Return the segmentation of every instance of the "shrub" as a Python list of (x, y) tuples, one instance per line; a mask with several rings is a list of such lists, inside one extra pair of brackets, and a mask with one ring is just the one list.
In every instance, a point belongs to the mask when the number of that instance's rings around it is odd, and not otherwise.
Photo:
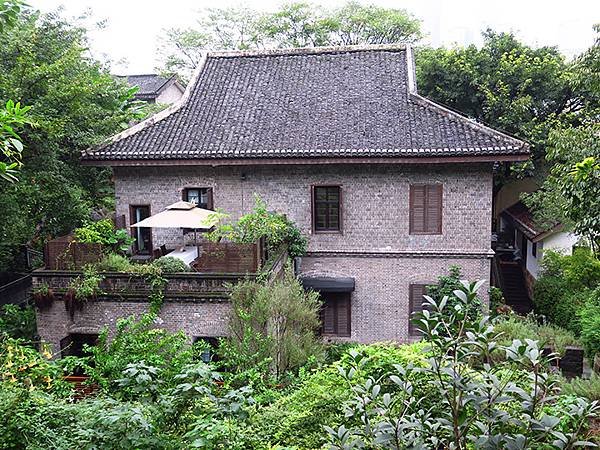
[(164, 273), (169, 273), (188, 272), (192, 269), (187, 265), (180, 259), (168, 256), (162, 256), (151, 263), (158, 268)]
[(549, 324), (545, 325), (541, 325), (536, 322), (533, 317), (524, 318), (516, 315), (498, 317), (494, 324), (494, 330), (496, 334), (496, 342), (502, 346), (509, 346), (513, 340), (517, 340), (534, 339), (538, 340), (540, 347), (551, 347), (553, 351), (561, 355), (564, 354), (566, 346), (578, 346), (580, 343), (576, 336), (571, 332), (555, 325)]
[(111, 383), (115, 380), (122, 378), (123, 372), (129, 364), (144, 362), (161, 370), (161, 377), (165, 382), (165, 388), (172, 382), (174, 376), (179, 373), (182, 367), (192, 361), (194, 353), (193, 349), (183, 332), (171, 333), (155, 326), (157, 316), (149, 313), (144, 315), (138, 320), (133, 316), (117, 321), (116, 331), (111, 341), (108, 337), (108, 330), (104, 329), (100, 334), (97, 345), (87, 348), (94, 367), (91, 374), (98, 383), (105, 389), (109, 391), (118, 391), (116, 384)]
[(95, 222), (88, 222), (83, 226), (74, 230), (75, 240), (82, 243), (97, 243), (102, 245), (111, 251), (116, 252), (123, 253), (127, 252), (135, 240), (128, 233), (126, 229), (119, 229), (115, 230), (113, 222), (109, 219), (103, 219)]
[(578, 378), (574, 378), (569, 380), (565, 379), (562, 379), (560, 386), (562, 394), (587, 398), (591, 401), (600, 401), (600, 374), (592, 373), (590, 379)]
[(33, 342), (37, 333), (37, 329), (35, 311), (33, 307), (29, 306), (21, 306), (10, 304), (5, 304), (0, 309), (0, 336), (3, 334), (15, 339), (21, 339), (25, 342)]
[[(306, 377), (301, 383), (298, 388), (283, 396), (272, 404), (257, 411), (251, 418), (252, 426), (260, 442), (308, 449), (321, 448), (326, 442), (326, 437), (323, 431), (323, 424), (341, 424), (344, 420), (343, 403), (351, 398), (353, 392), (340, 374), (340, 368), (349, 368), (351, 358), (347, 352), (341, 360), (316, 371)], [(399, 346), (394, 344), (354, 345), (353, 350), (364, 356), (367, 362), (356, 377), (364, 379), (370, 376), (378, 377), (393, 370), (394, 364), (413, 364), (417, 366), (423, 365), (426, 359), (424, 343)], [(430, 405), (437, 401), (430, 393), (430, 385), (427, 378), (423, 376), (418, 390), (420, 396), (427, 397)]]
[[(449, 307), (446, 311), (451, 311), (453, 305), (457, 303), (456, 297), (453, 295), (454, 291), (462, 289), (461, 280), (461, 270), (459, 266), (454, 265), (450, 266), (448, 275), (443, 275), (438, 278), (437, 284), (428, 286), (427, 291), (428, 296), (435, 300), (436, 302), (440, 302), (446, 296), (449, 303)], [(480, 298), (475, 296), (472, 300), (468, 310), (470, 318), (474, 319), (478, 317), (482, 314), (482, 306)]]
[(252, 212), (241, 217), (237, 222), (219, 225), (215, 230), (207, 234), (207, 238), (216, 241), (224, 238), (237, 243), (253, 243), (264, 237), (270, 254), (280, 251), (283, 246), (287, 247), (288, 253), (290, 257), (302, 256), (306, 253), (308, 241), (301, 233), (297, 226), (283, 214), (268, 211), (265, 202), (255, 195), (255, 205)]
[(133, 273), (135, 269), (132, 264), (127, 257), (114, 253), (110, 253), (104, 257), (101, 261), (96, 264), (97, 271), (106, 272), (114, 272), (129, 273)]
[[(388, 380), (397, 387), (395, 391), (386, 392), (380, 380), (370, 377), (365, 381), (358, 376), (367, 362), (358, 352), (351, 352), (352, 362), (350, 369), (339, 371), (342, 378), (351, 385), (353, 396), (344, 406), (346, 420), (338, 427), (326, 427), (331, 449), (373, 448), (384, 449), (413, 448), (453, 448), (459, 450), (473, 448), (572, 448), (581, 444), (585, 428), (591, 418), (596, 417), (600, 409), (597, 403), (580, 398), (567, 399), (561, 404), (551, 395), (557, 386), (555, 380), (547, 371), (547, 364), (535, 341), (529, 339), (524, 342), (516, 340), (509, 346), (499, 346), (494, 341), (495, 333), (487, 317), (475, 320), (470, 317), (471, 305), (483, 281), (476, 283), (464, 283), (462, 288), (454, 293), (456, 300), (450, 303), (446, 296), (439, 302), (425, 296), (428, 306), (415, 320), (428, 345), (428, 357), (424, 366), (417, 369), (407, 364), (395, 364), (395, 373)], [(432, 394), (437, 403), (435, 408), (431, 408), (421, 400), (426, 397), (415, 388), (414, 375), (430, 375)], [(489, 361), (493, 349), (500, 349), (505, 352), (505, 362), (480, 364), (480, 360)], [(550, 406), (559, 417), (546, 414)]]
[(288, 268), (283, 278), (272, 281), (247, 281), (236, 284), (232, 289), (231, 296), (232, 312), (229, 323), (230, 339), (224, 342), (222, 352), (227, 353), (229, 366), (238, 372), (262, 365), (266, 360), (270, 361), (271, 373), (279, 381), (287, 372), (294, 371), (306, 363), (311, 356), (321, 353), (321, 346), (317, 338), (317, 331), (320, 325), (319, 314), (321, 304), (316, 293), (306, 292)]
[(600, 287), (590, 294), (584, 307), (579, 311), (579, 315), (581, 328), (581, 340), (588, 356), (592, 361), (596, 354), (600, 353)]

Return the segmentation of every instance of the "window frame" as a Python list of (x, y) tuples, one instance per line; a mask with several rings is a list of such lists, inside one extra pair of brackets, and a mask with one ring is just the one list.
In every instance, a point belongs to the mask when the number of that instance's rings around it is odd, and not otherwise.
[[(422, 312), (425, 308), (421, 307), (421, 310), (417, 311), (414, 310), (414, 300), (415, 302), (413, 291), (417, 286), (423, 289), (423, 294), (427, 296), (427, 287), (436, 284), (432, 282), (412, 282), (409, 284), (408, 307), (408, 334), (410, 338), (422, 336), (422, 333), (417, 329), (415, 324), (412, 323), (413, 315), (417, 312)], [(424, 297), (421, 300), (421, 306), (425, 302)]]
[[(351, 312), (352, 306), (352, 292), (329, 292), (325, 293), (320, 293), (323, 304), (320, 313), (321, 328), (320, 329), (320, 335), (324, 337), (351, 337), (352, 331), (352, 316)], [(328, 300), (322, 295), (332, 294), (340, 297), (335, 297), (334, 320), (334, 332), (330, 333), (326, 333), (324, 330), (324, 311)], [(339, 329), (338, 318), (338, 304), (342, 298), (342, 296), (346, 296), (347, 300), (347, 322), (348, 326), (346, 331), (342, 334)], [(329, 299), (330, 303), (333, 299)]]
[[(137, 238), (136, 232), (138, 228), (134, 226), (131, 230), (131, 235), (136, 241), (132, 245), (132, 254), (137, 255), (148, 255), (152, 256), (154, 248), (153, 245), (153, 236), (152, 230), (149, 226), (148, 228), (144, 227), (143, 229), (150, 229), (149, 236), (150, 236), (149, 243), (149, 248), (147, 252), (139, 252), (137, 248)], [(151, 204), (129, 204), (129, 210), (130, 214), (129, 217), (130, 221), (129, 226), (137, 222), (134, 222), (134, 213), (136, 208), (147, 207), (148, 209), (148, 216), (149, 218), (152, 214)]]
[[(207, 190), (207, 207), (204, 209), (210, 210), (214, 210), (214, 203), (213, 188), (208, 186), (201, 187), (193, 186), (187, 186), (182, 189), (182, 200), (188, 202), (188, 190)], [(200, 207), (198, 204), (196, 207)]]
[[(339, 184), (315, 184), (311, 186), (311, 226), (313, 234), (343, 234), (343, 186)], [(339, 193), (338, 202), (338, 229), (317, 229), (316, 210), (317, 210), (316, 191), (319, 188), (337, 188)]]
[[(443, 207), (444, 187), (443, 183), (413, 183), (409, 185), (409, 235), (443, 235)], [(414, 187), (425, 187), (426, 191), (424, 195), (424, 208), (423, 206), (424, 213), (423, 222), (425, 227), (426, 227), (428, 215), (427, 209), (427, 189), (432, 186), (440, 187), (440, 199), (438, 213), (440, 218), (436, 231), (414, 231)]]

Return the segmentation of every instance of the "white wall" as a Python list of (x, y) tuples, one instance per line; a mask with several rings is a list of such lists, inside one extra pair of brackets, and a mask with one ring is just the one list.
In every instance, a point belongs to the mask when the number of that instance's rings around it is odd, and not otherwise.
[(533, 244), (531, 241), (527, 240), (527, 260), (526, 267), (528, 271), (534, 278), (538, 279), (542, 256), (544, 251), (549, 250), (554, 250), (566, 255), (572, 255), (573, 247), (577, 242), (578, 238), (577, 236), (567, 232), (558, 232), (548, 236), (538, 243), (537, 250), (537, 257), (534, 257), (532, 252)]
[(161, 92), (159, 96), (155, 99), (157, 104), (172, 104), (179, 100), (183, 96), (183, 91), (174, 83)]

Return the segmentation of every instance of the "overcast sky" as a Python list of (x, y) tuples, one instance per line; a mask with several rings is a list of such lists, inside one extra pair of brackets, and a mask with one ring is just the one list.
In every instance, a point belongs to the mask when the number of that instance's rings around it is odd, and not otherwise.
[[(556, 45), (569, 56), (579, 53), (591, 45), (594, 37), (593, 24), (600, 23), (600, 0), (373, 0), (369, 2), (383, 6), (404, 8), (421, 20), (423, 29), (427, 36), (424, 42), (437, 46), (444, 45), (481, 43), (481, 31), (489, 27), (498, 31), (513, 31), (523, 40), (532, 45)], [(204, 7), (222, 7), (240, 5), (239, 0), (221, 0), (217, 2), (206, 0), (171, 0), (167, 1), (149, 0), (27, 0), (30, 5), (45, 12), (64, 6), (64, 15), (71, 17), (78, 16), (87, 9), (91, 9), (93, 20), (85, 22), (91, 26), (97, 21), (106, 20), (106, 25), (104, 29), (90, 33), (92, 52), (99, 59), (111, 59), (114, 73), (152, 73), (157, 64), (156, 51), (159, 36), (164, 28), (192, 26), (198, 10)], [(246, 0), (243, 5), (260, 10), (272, 10), (282, 2), (275, 0)], [(338, 5), (345, 2), (339, 0), (329, 0), (315, 3)]]

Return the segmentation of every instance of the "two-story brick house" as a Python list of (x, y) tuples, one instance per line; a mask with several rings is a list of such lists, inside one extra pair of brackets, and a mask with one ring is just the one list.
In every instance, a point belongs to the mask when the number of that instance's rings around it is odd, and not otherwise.
[[(360, 341), (403, 340), (410, 338), (409, 314), (420, 307), (423, 289), (452, 265), (460, 265), (467, 279), (489, 279), (493, 164), (528, 159), (527, 144), (477, 123), (418, 95), (416, 87), (412, 51), (404, 46), (371, 46), (361, 47), (300, 49), (254, 52), (207, 53), (181, 102), (113, 138), (110, 142), (83, 155), (84, 164), (111, 166), (114, 172), (117, 214), (126, 215), (129, 224), (146, 215), (155, 213), (183, 198), (200, 202), (203, 206), (219, 208), (237, 217), (252, 210), (254, 193), (260, 195), (271, 209), (287, 214), (309, 238), (308, 254), (299, 263), (304, 284), (321, 291), (324, 302), (324, 334)], [(156, 228), (148, 238), (156, 246), (177, 238)]]

